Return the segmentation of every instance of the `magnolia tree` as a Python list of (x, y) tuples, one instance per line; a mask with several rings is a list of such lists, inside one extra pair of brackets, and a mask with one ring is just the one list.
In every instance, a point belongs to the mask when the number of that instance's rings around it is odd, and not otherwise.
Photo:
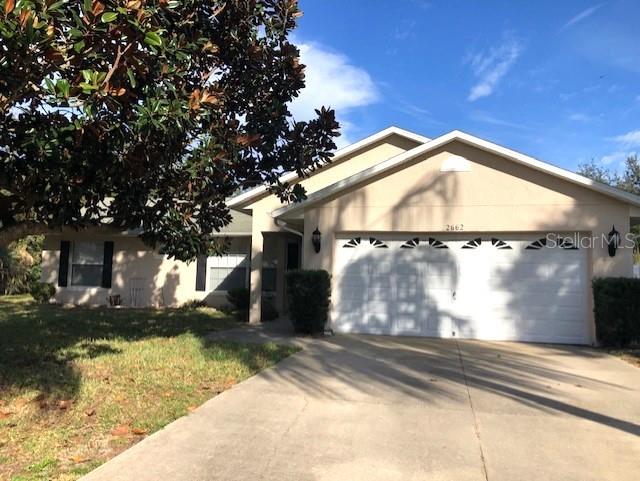
[(225, 200), (238, 190), (264, 183), (285, 202), (304, 198), (302, 186), (282, 184), (278, 180), (283, 171), (295, 171), (302, 177), (330, 160), (338, 128), (333, 111), (321, 107), (312, 121), (296, 123), (287, 107), (304, 86), (304, 66), (299, 61), (299, 50), (287, 39), (301, 14), (296, 0), (75, 1), (71, 0), (0, 0), (0, 246), (27, 235), (68, 227), (80, 229), (107, 224), (121, 230), (142, 228), (142, 241), (177, 259), (187, 260), (214, 250), (214, 234), (231, 221)]

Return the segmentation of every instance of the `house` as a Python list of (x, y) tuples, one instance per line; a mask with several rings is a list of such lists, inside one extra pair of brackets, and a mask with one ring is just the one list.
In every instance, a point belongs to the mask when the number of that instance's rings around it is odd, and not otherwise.
[[(385, 334), (589, 344), (595, 339), (590, 282), (594, 276), (632, 276), (632, 248), (626, 241), (631, 223), (640, 218), (640, 198), (473, 136), (455, 130), (432, 140), (393, 126), (336, 152), (333, 162), (302, 181), (290, 173), (283, 179), (302, 183), (309, 194), (305, 201), (285, 206), (264, 187), (257, 187), (228, 200), (235, 218), (222, 234), (231, 242), (227, 255), (186, 263), (170, 260), (144, 246), (134, 233), (116, 233), (100, 230), (47, 235), (43, 257), (43, 280), (57, 284), (57, 302), (105, 304), (110, 294), (120, 294), (125, 305), (177, 305), (192, 299), (205, 299), (213, 305), (224, 304), (227, 289), (250, 286), (251, 298), (250, 322), (260, 322), (261, 302), (272, 302), (281, 313), (286, 311), (285, 272), (293, 268), (325, 269), (332, 274), (331, 325), (335, 331)], [(620, 236), (619, 248), (610, 253), (608, 242), (614, 230)]]

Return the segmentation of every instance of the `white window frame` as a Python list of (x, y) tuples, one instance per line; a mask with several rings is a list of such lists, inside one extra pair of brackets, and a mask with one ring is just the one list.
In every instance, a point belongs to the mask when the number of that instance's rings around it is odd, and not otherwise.
[[(245, 252), (230, 252), (220, 256), (207, 257), (206, 268), (206, 280), (205, 291), (211, 293), (224, 295), (229, 291), (225, 290), (215, 290), (211, 280), (211, 270), (217, 268), (232, 268), (241, 267), (245, 269), (245, 282), (243, 287), (249, 288), (251, 270), (250, 268), (249, 253)], [(238, 258), (243, 258), (238, 261)]]
[[(102, 273), (104, 269), (104, 261), (103, 257), (100, 263), (101, 269), (101, 273), (100, 280), (98, 285), (91, 285), (73, 284), (73, 270), (75, 254), (79, 244), (95, 244), (99, 246), (103, 256), (104, 256), (104, 241), (82, 240), (78, 241), (71, 241), (70, 252), (68, 266), (68, 277), (67, 288), (71, 290), (90, 290), (94, 291), (98, 289), (107, 289), (102, 287)], [(85, 264), (88, 265), (97, 265), (99, 264)], [(77, 264), (82, 266), (82, 263)]]

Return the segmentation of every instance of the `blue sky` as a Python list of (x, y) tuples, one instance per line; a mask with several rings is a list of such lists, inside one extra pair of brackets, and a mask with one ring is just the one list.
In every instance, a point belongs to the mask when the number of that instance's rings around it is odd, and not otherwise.
[(343, 143), (355, 141), (392, 124), (432, 137), (457, 128), (571, 170), (590, 158), (617, 169), (626, 155), (640, 151), (640, 1), (620, 0), (602, 2), (560, 1), (360, 0), (299, 0), (304, 13), (293, 39), (301, 47), (303, 63), (307, 64), (307, 88), (291, 108), (298, 119), (310, 116), (314, 106), (325, 105), (334, 107), (344, 127)]

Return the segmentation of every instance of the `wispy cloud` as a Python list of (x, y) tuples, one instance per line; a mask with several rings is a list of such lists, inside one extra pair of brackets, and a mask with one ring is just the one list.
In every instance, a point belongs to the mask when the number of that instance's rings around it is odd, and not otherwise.
[(578, 112), (573, 113), (569, 115), (569, 120), (577, 122), (586, 122), (584, 123), (594, 120), (594, 117), (590, 115)]
[(488, 112), (477, 110), (470, 113), (469, 116), (470, 119), (475, 121), (504, 127), (508, 127), (517, 129), (521, 129), (526, 128), (522, 125), (514, 122), (512, 122), (496, 117)]
[(594, 14), (598, 10), (604, 5), (602, 4), (596, 4), (580, 12), (567, 21), (560, 29), (561, 32), (566, 30), (570, 28), (583, 21)]
[(297, 120), (306, 120), (315, 116), (315, 110), (321, 106), (331, 107), (335, 109), (337, 118), (342, 126), (342, 136), (337, 139), (336, 143), (341, 147), (351, 142), (350, 135), (354, 128), (354, 123), (350, 121), (349, 114), (355, 110), (376, 103), (380, 98), (379, 91), (369, 73), (365, 70), (352, 64), (348, 57), (338, 52), (331, 51), (318, 42), (297, 42), (301, 55), (301, 62), (306, 65), (305, 74), (306, 85), (297, 98), (290, 104), (290, 109)]
[(466, 61), (471, 67), (474, 74), (477, 79), (477, 83), (473, 86), (468, 96), (468, 100), (472, 102), (481, 98), (486, 97), (492, 94), (500, 81), (506, 74), (520, 55), (522, 51), (522, 45), (512, 34), (508, 33), (504, 36), (503, 42), (498, 46), (485, 51), (474, 54), (468, 57)]
[(441, 125), (441, 122), (435, 119), (432, 113), (427, 109), (419, 105), (400, 99), (390, 99), (394, 109), (419, 121), (422, 123), (426, 123), (436, 125)]
[(640, 147), (640, 129), (636, 130), (630, 131), (624, 134), (613, 137), (610, 139), (624, 146), (631, 147)]
[(600, 162), (605, 165), (619, 165), (623, 163), (628, 157), (634, 155), (634, 152), (628, 151), (616, 151), (601, 157)]
[(410, 21), (406, 22), (401, 26), (396, 27), (394, 34), (394, 39), (399, 41), (406, 40), (410, 38), (415, 37), (415, 30), (417, 23), (414, 19)]

